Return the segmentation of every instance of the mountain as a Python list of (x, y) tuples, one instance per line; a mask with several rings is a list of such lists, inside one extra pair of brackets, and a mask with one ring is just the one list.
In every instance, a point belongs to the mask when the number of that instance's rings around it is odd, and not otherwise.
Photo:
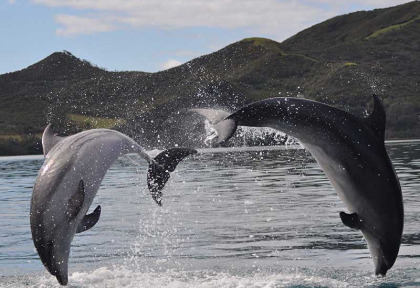
[(31, 81), (57, 81), (78, 80), (91, 78), (103, 74), (104, 70), (94, 66), (87, 61), (79, 59), (66, 50), (62, 52), (56, 52), (41, 61), (26, 68), (20, 71), (6, 74), (10, 80)]
[(257, 100), (280, 96), (303, 97), (330, 104), (361, 116), (366, 115), (372, 103), (371, 94), (376, 93), (382, 97), (387, 113), (387, 138), (420, 138), (420, 98), (419, 94), (420, 78), (420, 3), (415, 1), (406, 4), (388, 8), (357, 12), (335, 17), (307, 29), (280, 43), (265, 38), (248, 38), (230, 45), (214, 53), (202, 56), (180, 66), (156, 73), (134, 72), (109, 72), (77, 58), (67, 51), (54, 53), (43, 60), (20, 71), (0, 75), (0, 154), (32, 153), (40, 150), (39, 137), (47, 123), (53, 123), (58, 131), (70, 134), (85, 128), (105, 127), (117, 129), (133, 137), (145, 146), (154, 147), (180, 145), (199, 145), (202, 141), (203, 124), (186, 110), (193, 107), (222, 109), (230, 111)]

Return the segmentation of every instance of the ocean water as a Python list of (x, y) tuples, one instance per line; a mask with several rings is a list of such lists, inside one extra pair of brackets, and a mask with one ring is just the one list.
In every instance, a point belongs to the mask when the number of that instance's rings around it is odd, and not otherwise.
[[(157, 207), (148, 193), (146, 185), (146, 162), (135, 155), (123, 156), (109, 170), (91, 208), (102, 205), (102, 215), (95, 227), (76, 236), (73, 242), (69, 265), (69, 287), (296, 287), (420, 287), (420, 142), (387, 142), (387, 148), (401, 182), (405, 208), (405, 223), (403, 239), (398, 259), (385, 278), (374, 277), (373, 265), (361, 233), (350, 229), (342, 224), (338, 213), (346, 209), (320, 168), (307, 151), (298, 147), (206, 149), (182, 162), (172, 176), (164, 190), (163, 207)], [(29, 219), (30, 199), (34, 182), (43, 161), (42, 155), (21, 157), (0, 157), (0, 287), (59, 287), (58, 281), (45, 270), (36, 253), (31, 238)]]

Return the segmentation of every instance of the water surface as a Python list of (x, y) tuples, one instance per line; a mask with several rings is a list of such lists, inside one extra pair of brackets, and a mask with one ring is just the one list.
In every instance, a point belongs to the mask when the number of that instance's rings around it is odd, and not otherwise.
[[(320, 168), (304, 149), (278, 147), (262, 148), (207, 149), (180, 164), (164, 190), (163, 207), (158, 207), (147, 192), (145, 175), (147, 168), (145, 161), (135, 155), (123, 156), (109, 170), (91, 208), (102, 205), (102, 216), (95, 228), (74, 236), (69, 266), (69, 287), (420, 287), (420, 142), (394, 142), (386, 145), (401, 181), (405, 208), (405, 223), (403, 241), (397, 261), (384, 279), (373, 276), (373, 264), (361, 233), (350, 229), (342, 224), (338, 213), (346, 210)], [(59, 286), (55, 278), (47, 273), (34, 250), (29, 225), (29, 207), (33, 184), (43, 160), (42, 156), (0, 157), (0, 287), (46, 287)]]

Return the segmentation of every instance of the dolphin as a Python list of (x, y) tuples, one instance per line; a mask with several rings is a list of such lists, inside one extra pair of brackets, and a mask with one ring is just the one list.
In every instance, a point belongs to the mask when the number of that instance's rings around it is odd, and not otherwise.
[(206, 118), (209, 123), (210, 123), (211, 127), (210, 135), (205, 139), (205, 145), (210, 144), (212, 147), (213, 143), (214, 145), (213, 140), (218, 137), (223, 137), (223, 135), (218, 135), (217, 131), (219, 131), (219, 133), (223, 133), (225, 131), (230, 131), (231, 127), (224, 127), (225, 124), (229, 125), (229, 122), (221, 121), (222, 120), (229, 116), (231, 113), (223, 110), (219, 110), (199, 108), (192, 108), (194, 109), (189, 109), (189, 111), (196, 113)]
[(169, 174), (184, 157), (197, 152), (193, 149), (183, 148), (175, 148), (167, 150), (161, 153), (153, 160), (138, 143), (122, 133), (107, 129), (95, 129), (86, 131), (67, 137), (60, 137), (54, 134), (49, 124), (43, 133), (42, 141), (45, 158), (34, 185), (30, 210), (30, 222), (33, 242), (41, 260), (48, 271), (55, 276), (61, 285), (66, 285), (68, 281), (68, 263), (71, 243), (76, 233), (80, 233), (91, 228), (98, 222), (102, 208), (98, 206), (92, 213), (87, 214), (89, 208), (109, 167), (120, 156), (127, 153), (137, 153), (149, 163), (148, 178), (148, 185), (151, 193), (156, 202), (160, 203), (159, 193), (169, 178)]
[[(398, 254), (403, 230), (404, 216), (402, 194), (398, 178), (385, 148), (384, 142), (386, 115), (383, 105), (378, 96), (373, 95), (374, 107), (370, 115), (365, 118), (359, 118), (352, 114), (328, 105), (314, 101), (295, 98), (273, 98), (253, 103), (238, 110), (214, 126), (218, 135), (217, 141), (221, 143), (228, 140), (234, 133), (238, 126), (270, 127), (281, 131), (297, 139), (312, 155), (321, 167), (339, 196), (347, 208), (349, 213), (340, 212), (340, 217), (344, 225), (361, 231), (366, 241), (375, 266), (375, 274), (385, 276), (387, 271), (393, 266)], [(222, 131), (217, 131), (222, 126)]]

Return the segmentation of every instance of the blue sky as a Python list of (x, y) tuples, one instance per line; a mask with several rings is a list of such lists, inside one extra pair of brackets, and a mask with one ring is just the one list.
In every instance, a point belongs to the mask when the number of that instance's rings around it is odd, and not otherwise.
[(0, 74), (22, 69), (48, 56), (53, 52), (67, 50), (76, 56), (111, 71), (140, 71), (153, 72), (163, 70), (188, 61), (198, 56), (216, 51), (232, 43), (248, 37), (266, 37), (280, 42), (302, 30), (332, 17), (356, 11), (388, 7), (410, 2), (401, 0), (363, 0), (349, 1), (315, 0), (296, 1), (288, 0), (60, 0), (0, 0)]

